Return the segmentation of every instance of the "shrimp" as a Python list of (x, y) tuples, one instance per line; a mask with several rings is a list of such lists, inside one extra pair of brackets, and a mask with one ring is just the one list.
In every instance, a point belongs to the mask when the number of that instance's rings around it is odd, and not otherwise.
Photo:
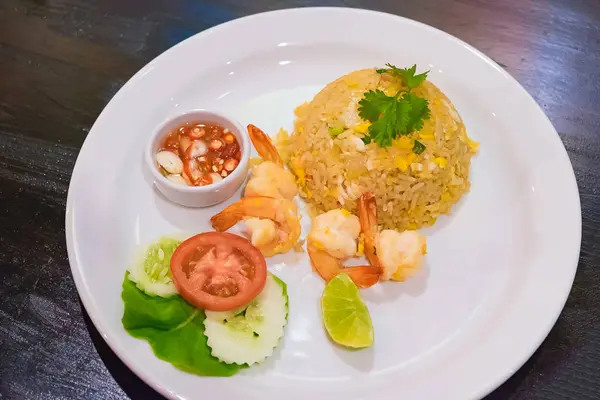
[(277, 239), (278, 235), (276, 223), (269, 219), (262, 219), (253, 217), (245, 220), (246, 225), (250, 233), (251, 237), (251, 241), (254, 246), (259, 247), (267, 245)]
[(370, 191), (360, 196), (357, 204), (358, 212), (361, 228), (361, 232), (363, 236), (365, 256), (371, 265), (379, 267), (382, 267), (379, 259), (376, 255), (375, 240), (377, 232), (377, 214), (376, 201), (374, 196)]
[(337, 209), (317, 216), (314, 220), (312, 229), (307, 238), (308, 242), (307, 250), (312, 264), (316, 271), (325, 281), (329, 281), (339, 273), (346, 273), (360, 288), (367, 288), (377, 283), (381, 274), (381, 269), (375, 266), (343, 267), (343, 260), (356, 255), (357, 241), (361, 227), (357, 217), (344, 210)]
[(426, 253), (426, 237), (415, 231), (410, 231), (398, 232), (394, 230), (384, 230), (378, 235), (376, 245), (378, 257), (383, 267), (382, 280), (390, 280), (403, 281), (415, 275), (421, 267)]
[(282, 167), (270, 161), (266, 161), (254, 167), (251, 177), (246, 186), (245, 193), (246, 197), (262, 196), (280, 198), (291, 200), (297, 195), (298, 191), (294, 175), (290, 172)]
[(245, 196), (262, 196), (279, 198), (280, 197), (293, 200), (298, 192), (298, 188), (296, 184), (294, 175), (289, 171), (285, 169), (282, 161), (277, 150), (268, 135), (251, 123), (248, 127), (248, 132), (254, 146), (264, 162), (254, 168), (252, 175), (247, 185), (245, 192)]
[(272, 162), (279, 166), (283, 167), (283, 162), (276, 148), (273, 144), (268, 135), (265, 134), (262, 130), (255, 126), (250, 123), (247, 127), (250, 138), (259, 155), (263, 160)]
[(387, 230), (377, 233), (377, 218), (375, 197), (372, 193), (368, 192), (362, 195), (358, 202), (358, 210), (364, 242), (365, 254), (371, 265), (379, 267), (382, 272), (381, 279), (403, 281), (415, 275), (423, 263), (423, 257), (426, 253), (426, 237), (415, 231), (398, 232), (394, 230)]
[(269, 257), (279, 253), (285, 253), (292, 249), (296, 244), (299, 238), (301, 232), (301, 228), (295, 208), (293, 203), (289, 200), (281, 198), (257, 197), (244, 197), (239, 201), (229, 206), (222, 211), (211, 218), (211, 222), (214, 229), (220, 232), (226, 231), (237, 223), (246, 218), (254, 218), (267, 219), (273, 221), (277, 227), (277, 231), (280, 235), (264, 245), (257, 246), (266, 257)]
[(315, 217), (312, 223), (312, 229), (307, 238), (314, 243), (319, 243), (321, 248), (326, 248), (328, 253), (335, 258), (344, 259), (355, 256), (357, 247), (357, 239), (361, 229), (359, 219), (345, 210), (335, 209)]
[[(292, 205), (293, 211), (297, 214), (297, 206), (293, 199), (297, 195), (298, 191), (294, 175), (285, 169), (282, 161), (277, 150), (267, 135), (261, 130), (255, 126), (250, 124), (248, 128), (249, 135), (258, 153), (264, 161), (253, 169), (251, 177), (247, 184), (244, 193), (245, 197), (267, 197), (288, 199)], [(278, 233), (272, 221), (257, 218), (253, 218), (245, 221), (252, 243), (259, 248), (264, 247), (266, 243), (276, 241)]]

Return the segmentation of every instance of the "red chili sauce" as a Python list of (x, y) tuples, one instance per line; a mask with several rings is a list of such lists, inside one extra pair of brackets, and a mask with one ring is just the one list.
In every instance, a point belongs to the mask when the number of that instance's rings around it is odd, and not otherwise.
[[(168, 178), (173, 181), (186, 184), (190, 186), (202, 186), (215, 183), (225, 178), (235, 170), (239, 164), (241, 157), (240, 147), (234, 134), (227, 129), (217, 124), (200, 122), (192, 122), (179, 127), (170, 132), (163, 140), (157, 154), (157, 162), (159, 170)], [(165, 158), (158, 155), (162, 151), (168, 151), (174, 153), (183, 162), (183, 168), (177, 168), (178, 162), (161, 165), (161, 161)], [(182, 170), (179, 174), (172, 172), (178, 172)]]

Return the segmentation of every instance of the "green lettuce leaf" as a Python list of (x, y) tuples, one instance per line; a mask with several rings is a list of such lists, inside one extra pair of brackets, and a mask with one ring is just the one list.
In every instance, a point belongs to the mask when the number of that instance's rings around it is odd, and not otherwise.
[(211, 350), (207, 344), (203, 323), (205, 316), (203, 311), (192, 306), (179, 296), (167, 298), (148, 296), (137, 288), (135, 283), (130, 280), (126, 274), (122, 288), (122, 297), (124, 304), (124, 314), (122, 320), (125, 330), (134, 337), (147, 340), (158, 358), (170, 363), (181, 370), (203, 376), (233, 376), (239, 369), (247, 367), (234, 364), (222, 363), (211, 355)]

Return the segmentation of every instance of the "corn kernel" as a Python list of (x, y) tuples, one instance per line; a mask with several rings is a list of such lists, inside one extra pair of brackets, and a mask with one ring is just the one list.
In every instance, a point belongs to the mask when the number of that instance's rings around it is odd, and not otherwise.
[(359, 87), (358, 83), (352, 80), (348, 79), (349, 80), (345, 80), (345, 82), (349, 89), (350, 88), (359, 88)]
[(400, 149), (410, 150), (413, 148), (414, 144), (411, 139), (407, 136), (402, 136), (396, 140), (394, 146)]
[(446, 192), (441, 195), (441, 200), (445, 202), (447, 202), (451, 200), (451, 195), (447, 192)]
[(394, 161), (395, 161), (395, 166), (403, 172), (405, 172), (408, 168), (409, 163), (406, 161), (404, 157), (398, 156), (397, 156)]
[(358, 125), (353, 128), (355, 132), (360, 133), (365, 133), (367, 132), (369, 127), (371, 124), (370, 122), (366, 122)]
[(441, 168), (445, 168), (447, 165), (447, 159), (443, 157), (436, 157), (434, 160), (435, 164), (439, 166)]

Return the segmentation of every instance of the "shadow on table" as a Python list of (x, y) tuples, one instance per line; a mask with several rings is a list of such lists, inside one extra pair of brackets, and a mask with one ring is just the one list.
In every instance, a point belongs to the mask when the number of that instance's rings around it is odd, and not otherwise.
[(146, 400), (164, 400), (164, 397), (159, 394), (135, 375), (115, 354), (101, 336), (91, 321), (81, 301), (80, 305), (85, 324), (89, 332), (92, 341), (101, 359), (112, 376), (129, 398), (133, 400), (143, 399)]
[[(116, 355), (102, 338), (91, 321), (81, 302), (80, 302), (83, 318), (93, 343), (101, 359), (112, 376), (129, 398), (133, 400), (143, 399), (146, 400), (164, 400), (164, 397), (159, 394), (135, 375)], [(538, 349), (531, 358), (507, 381), (496, 390), (484, 399), (487, 400), (503, 400), (509, 398), (515, 398), (520, 386), (526, 378), (529, 372), (534, 369), (539, 371), (540, 367), (538, 364), (546, 364), (548, 360), (543, 359), (547, 357), (542, 357)], [(560, 319), (540, 348), (543, 348), (546, 342), (555, 343), (562, 340), (561, 336)], [(553, 360), (557, 362), (561, 359), (560, 355), (554, 354)]]

